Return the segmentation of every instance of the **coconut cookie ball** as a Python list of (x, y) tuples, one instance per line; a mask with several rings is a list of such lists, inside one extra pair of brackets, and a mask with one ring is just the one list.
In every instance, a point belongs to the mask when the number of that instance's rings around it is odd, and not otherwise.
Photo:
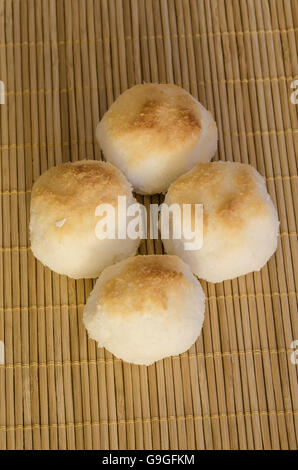
[(85, 307), (83, 319), (90, 337), (98, 342), (99, 347), (104, 347), (119, 358), (131, 363), (149, 365), (156, 361), (171, 355), (177, 355), (189, 349), (200, 334), (204, 318), (205, 302), (205, 296), (200, 284), (183, 261), (175, 256), (152, 255), (131, 257), (105, 269), (98, 279)]
[(187, 92), (178, 86), (170, 84), (148, 84), (137, 85), (126, 91), (119, 97), (105, 114), (98, 126), (96, 133), (99, 144), (104, 153), (106, 159), (121, 169), (132, 184), (136, 192), (143, 194), (165, 193), (169, 186), (176, 178), (192, 168), (196, 163), (210, 161), (217, 149), (217, 127), (212, 115), (196, 100)]
[[(200, 163), (193, 169), (175, 181), (170, 187), (165, 199), (168, 206), (174, 203), (183, 204), (203, 204), (203, 246), (197, 251), (186, 251), (184, 247), (184, 238), (177, 240), (172, 238), (163, 240), (166, 253), (180, 255), (184, 261), (188, 263), (192, 270), (198, 277), (214, 283), (234, 278), (262, 268), (276, 250), (279, 226), (278, 216), (275, 208), (266, 189), (265, 182), (259, 173), (250, 165), (228, 162), (215, 162), (211, 163)], [(173, 224), (178, 223), (173, 218)]]
[(70, 162), (51, 168), (39, 177), (33, 187), (32, 192), (30, 214), (30, 226), (31, 248), (37, 259), (57, 273), (64, 274), (74, 278), (96, 278), (104, 268), (135, 253), (139, 244), (139, 240), (123, 239), (99, 239), (95, 232), (97, 224), (100, 219), (95, 213), (97, 207), (101, 204), (109, 204), (114, 208), (117, 216), (118, 196), (125, 196), (128, 206), (136, 202), (132, 194), (131, 186), (121, 172), (110, 164), (105, 162), (90, 160), (84, 160), (73, 163)]

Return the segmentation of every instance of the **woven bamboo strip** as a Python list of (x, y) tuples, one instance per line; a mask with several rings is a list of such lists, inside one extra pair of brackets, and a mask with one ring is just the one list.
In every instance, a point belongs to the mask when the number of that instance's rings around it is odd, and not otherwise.
[[(20, 396), (21, 378), (19, 374), (14, 379), (14, 376), (6, 373), (5, 381), (6, 391), (6, 397), (12, 397), (12, 399), (8, 399), (6, 410), (6, 424), (16, 424), (21, 417), (15, 408), (14, 388), (16, 387), (18, 396)], [(4, 336), (5, 344), (5, 355), (7, 359), (13, 360), (14, 354), (14, 326), (18, 327), (18, 323), (19, 317), (17, 316), (15, 322), (12, 313), (5, 316), (4, 322), (5, 328)], [(2, 168), (4, 180), (2, 186), (9, 188), (11, 180), (15, 179), (16, 163), (16, 151), (3, 153)], [(13, 97), (10, 101), (11, 108), (10, 113), (7, 112), (1, 123), (3, 127), (2, 132), (2, 139), (8, 142), (11, 134), (13, 139), (16, 139), (16, 130), (15, 126), (16, 112), (15, 101)], [(16, 266), (17, 257), (12, 260), (7, 253), (4, 257), (4, 271), (6, 275), (7, 282), (4, 286), (4, 307), (9, 299), (13, 302), (12, 293), (13, 270)], [(10, 235), (12, 220), (16, 216), (14, 204), (4, 203), (2, 208), (3, 212), (3, 218), (6, 222), (3, 226), (3, 246), (10, 246)], [(7, 49), (5, 56), (4, 68), (6, 71), (6, 77), (4, 74), (4, 79), (7, 83), (11, 83), (14, 79), (14, 56), (11, 49)], [(6, 27), (5, 34), (13, 41), (12, 3), (8, 2), (2, 9), (5, 15)], [(7, 433), (7, 447), (16, 448), (22, 446), (22, 437), (19, 433)], [(14, 232), (14, 238), (18, 235)], [(7, 131), (12, 128), (11, 132)]]
[[(271, 29), (251, 30), (247, 30), (243, 31), (239, 30), (215, 31), (206, 33), (198, 34), (194, 36), (189, 35), (191, 38), (196, 37), (200, 37), (203, 35), (207, 35), (212, 37), (217, 35), (222, 36), (231, 36), (256, 35), (288, 35), (293, 33), (297, 33), (298, 28), (291, 27), (282, 29), (278, 28)], [(12, 42), (4, 41), (0, 46), (0, 47), (4, 48), (12, 46), (19, 47), (43, 47), (48, 41), (26, 41)], [(67, 41), (63, 40), (55, 41), (50, 41), (49, 44), (60, 45), (64, 46), (70, 42), (77, 44), (82, 42), (93, 43), (101, 43), (104, 39), (101, 37), (97, 37), (94, 39), (74, 39)], [(135, 39), (135, 36), (125, 35), (123, 39), (128, 40)], [(177, 37), (177, 33), (176, 35), (163, 35), (168, 39), (172, 39)], [(115, 40), (119, 39), (118, 35), (117, 37), (108, 38), (107, 36), (106, 40)], [(152, 38), (155, 39), (160, 38), (160, 35), (153, 35)], [(141, 37), (144, 37), (147, 39), (147, 35)]]
[[(69, 423), (65, 425), (54, 424), (53, 427), (58, 428), (72, 427), (77, 428), (81, 428), (87, 426), (92, 426), (94, 427), (102, 425), (116, 426), (120, 424), (127, 424), (132, 423), (129, 421), (110, 421), (108, 422), (85, 422)], [(169, 421), (178, 421), (195, 420), (199, 420), (212, 419), (217, 420), (221, 417), (218, 415), (214, 415), (208, 416), (204, 415), (198, 416), (193, 416), (169, 416), (164, 420)], [(265, 411), (255, 412), (261, 416), (275, 414), (279, 416), (287, 414), (283, 410), (276, 412), (269, 412)], [(149, 422), (160, 421), (164, 421), (158, 417), (155, 417), (149, 420)], [(238, 417), (238, 415), (231, 414), (233, 415), (225, 415), (229, 419), (233, 419)], [(33, 426), (36, 428), (44, 427), (45, 426), (40, 426), (36, 425), (38, 426)], [(10, 430), (15, 430), (17, 427), (11, 427)], [(297, 415), (298, 411), (294, 411), (294, 414)], [(29, 429), (33, 428), (31, 425)], [(147, 422), (147, 420), (143, 421)]]
[[(6, 374), (4, 370), (1, 373), (1, 380), (0, 384), (1, 388), (1, 395), (3, 398), (0, 405), (0, 419), (2, 426), (7, 426), (7, 418), (8, 406), (6, 406)], [(1, 106), (0, 110), (1, 114), (1, 126), (0, 130), (1, 138), (1, 144), (8, 141), (8, 133), (7, 110), (5, 106)], [(5, 84), (7, 80), (6, 65), (6, 53), (2, 48), (0, 52), (1, 68), (1, 78)], [(6, 169), (6, 162), (7, 156), (2, 152), (1, 159), (1, 189), (7, 189), (7, 182), (5, 182), (4, 177)], [(8, 444), (13, 444), (7, 440), (12, 438), (4, 430), (0, 434), (1, 449), (6, 449)], [(6, 333), (5, 316), (1, 313), (1, 341), (6, 341), (5, 333)], [(0, 38), (2, 44), (5, 41), (4, 26), (5, 17), (3, 13), (0, 19), (0, 23), (1, 27), (0, 32)], [(2, 282), (1, 289), (1, 305), (5, 306), (5, 297), (6, 293), (4, 288), (4, 284)], [(4, 266), (6, 268), (5, 257), (2, 253), (1, 258), (1, 271), (4, 272)], [(4, 236), (2, 228), (1, 231), (1, 245), (4, 245)], [(2, 12), (4, 10), (4, 1), (1, 0), (0, 4)], [(3, 203), (1, 200), (1, 209), (3, 215), (4, 213), (5, 207), (3, 207)]]
[[(279, 251), (276, 256), (277, 260), (277, 264), (281, 266), (285, 264), (283, 272), (285, 272), (293, 267), (289, 259), (290, 253), (290, 249), (283, 247), (284, 251), (284, 255), (283, 259), (279, 254), (282, 253)], [(264, 104), (267, 109), (268, 126), (273, 126), (275, 115), (270, 101), (268, 102), (270, 90), (264, 85), (264, 94), (268, 93), (268, 98)], [(255, 63), (258, 70), (260, 66), (267, 67), (268, 62), (265, 58), (264, 45), (260, 45), (260, 58), (256, 53), (255, 58)], [(276, 187), (277, 202), (280, 202), (280, 206), (285, 203), (283, 200), (284, 196), (281, 187), (281, 183), (277, 182)], [(283, 312), (282, 318), (276, 318), (281, 322), (287, 320), (288, 316), (288, 305), (281, 301), (282, 312)], [(291, 206), (287, 204), (284, 219), (284, 223), (291, 223)], [(280, 363), (279, 365), (281, 370), (281, 379), (285, 378), (288, 372), (285, 364)], [(270, 268), (273, 264), (269, 264), (269, 271), (271, 286), (273, 282), (277, 282), (276, 275)], [(281, 152), (283, 149), (279, 138), (278, 141), (272, 136), (270, 144), (274, 146), (278, 145)], [(286, 380), (282, 382), (282, 386), (287, 388), (283, 392), (286, 400), (290, 393), (287, 382)], [(281, 336), (277, 334), (277, 340), (282, 344), (284, 340)], [(279, 280), (285, 285), (285, 280), (283, 276)], [(277, 333), (281, 332), (277, 324), (276, 329)], [(278, 160), (273, 160), (273, 162), (278, 164)], [(286, 244), (283, 240), (282, 245)], [(290, 423), (288, 423), (289, 427)], [(286, 442), (286, 435), (285, 440)]]
[[(22, 355), (24, 361), (30, 360), (30, 319), (29, 312), (23, 312), (22, 317)], [(31, 399), (30, 380), (30, 374), (23, 374), (24, 380), (24, 425), (30, 425), (32, 422)], [(23, 252), (22, 261), (22, 288), (23, 294), (22, 299), (23, 305), (28, 305), (29, 301), (29, 281), (30, 277), (29, 268), (29, 258), (27, 254)], [(22, 101), (23, 107), (23, 137), (22, 141), (31, 141), (30, 119), (31, 115), (30, 106), (30, 98), (24, 96)], [(25, 190), (32, 187), (32, 175), (31, 156), (29, 150), (24, 148), (24, 172), (23, 177)], [(21, 52), (22, 66), (22, 81), (23, 87), (28, 87), (30, 82), (29, 71), (29, 53), (28, 48), (22, 48)], [(28, 40), (27, 6), (22, 2), (20, 2), (20, 30), (21, 40)], [(27, 231), (29, 216), (28, 212), (30, 196), (26, 194), (22, 202), (23, 215), (25, 220), (22, 225), (22, 230), (20, 239), (27, 243)], [(30, 450), (33, 446), (33, 435), (32, 431), (24, 431), (24, 446)]]

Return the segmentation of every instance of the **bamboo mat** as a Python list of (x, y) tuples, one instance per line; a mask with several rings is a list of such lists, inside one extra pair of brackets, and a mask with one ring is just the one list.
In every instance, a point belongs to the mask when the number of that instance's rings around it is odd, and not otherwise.
[[(296, 449), (298, 435), (298, 387), (293, 340), (298, 340), (295, 198), (297, 203), (297, 105), (291, 103), (291, 82), (298, 78), (297, 42), (298, 24), (298, 2), (292, 0), (0, 0), (0, 79), (5, 85), (5, 104), (0, 105), (1, 204), (0, 295), (0, 339), (4, 344), (5, 357), (0, 366), (0, 449)], [(219, 149), (215, 159), (249, 162), (266, 178), (268, 189), (277, 207), (281, 223), (278, 251), (262, 271), (219, 284), (202, 283), (207, 299), (206, 317), (201, 337), (188, 352), (147, 367), (132, 366), (117, 359), (87, 338), (82, 322), (82, 309), (94, 282), (90, 280), (76, 281), (53, 273), (35, 260), (29, 248), (28, 225), (31, 186), (38, 176), (48, 168), (63, 161), (101, 157), (95, 138), (96, 123), (120, 92), (142, 81), (173, 82), (187, 89), (214, 113), (219, 129)], [(148, 241), (141, 246), (141, 253), (162, 253), (161, 241)], [(144, 201), (148, 206), (151, 199), (145, 196)]]

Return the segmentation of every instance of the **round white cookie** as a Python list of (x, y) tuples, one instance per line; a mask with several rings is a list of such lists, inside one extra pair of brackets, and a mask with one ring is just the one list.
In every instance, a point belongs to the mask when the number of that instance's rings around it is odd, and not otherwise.
[[(183, 236), (179, 239), (172, 238), (163, 240), (166, 253), (178, 255), (187, 263), (198, 277), (211, 282), (219, 282), (259, 270), (263, 267), (276, 250), (279, 227), (278, 215), (267, 191), (264, 180), (258, 172), (250, 165), (232, 162), (214, 162), (212, 163), (200, 163), (190, 171), (175, 181), (170, 187), (165, 199), (168, 206), (176, 202), (181, 208), (183, 204), (203, 204), (203, 246), (197, 250), (185, 250), (185, 240)], [(179, 218), (173, 219), (173, 224), (180, 223)]]
[(137, 85), (126, 91), (115, 101), (103, 117), (97, 128), (96, 134), (100, 146), (104, 153), (106, 159), (121, 169), (132, 184), (136, 192), (143, 194), (151, 194), (165, 192), (175, 179), (193, 167), (196, 163), (210, 161), (217, 149), (217, 126), (210, 112), (205, 109), (198, 101), (183, 89), (175, 85), (147, 83), (148, 84)]
[(110, 204), (115, 210), (115, 234), (117, 234), (117, 220), (118, 196), (125, 196), (127, 205), (137, 203), (132, 194), (131, 186), (119, 169), (106, 162), (90, 160), (83, 160), (73, 163), (69, 162), (51, 168), (40, 176), (33, 186), (32, 192), (30, 214), (30, 226), (31, 248), (37, 259), (57, 273), (67, 275), (73, 278), (96, 278), (105, 267), (136, 253), (140, 240), (124, 239), (99, 239), (96, 234), (96, 226), (100, 219), (95, 214), (96, 208), (101, 204)]
[(193, 345), (200, 333), (204, 319), (205, 301), (205, 295), (198, 280), (194, 277), (189, 268), (181, 259), (175, 256), (158, 255), (131, 257), (104, 270), (97, 281), (84, 309), (83, 320), (90, 337), (98, 342), (99, 347), (104, 347), (120, 359), (136, 364), (149, 365), (156, 361), (171, 355), (177, 355), (187, 350)]

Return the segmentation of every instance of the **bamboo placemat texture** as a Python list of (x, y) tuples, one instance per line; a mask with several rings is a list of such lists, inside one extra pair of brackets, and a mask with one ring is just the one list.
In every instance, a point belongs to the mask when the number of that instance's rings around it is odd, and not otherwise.
[[(0, 78), (6, 89), (6, 103), (0, 106), (1, 191), (0, 312), (0, 341), (4, 341), (5, 363), (0, 366), (0, 449), (296, 449), (298, 433), (298, 387), (293, 340), (298, 340), (297, 291), (297, 254), (295, 217), (297, 134), (297, 105), (291, 103), (291, 82), (298, 78), (297, 42), (298, 24), (298, 2), (292, 0), (0, 0)], [(77, 281), (53, 273), (35, 260), (29, 248), (28, 227), (31, 186), (38, 176), (48, 168), (63, 161), (102, 158), (95, 137), (96, 124), (107, 108), (122, 91), (135, 84), (148, 81), (177, 83), (187, 89), (214, 113), (219, 129), (219, 149), (215, 159), (249, 162), (265, 177), (281, 221), (279, 245), (276, 254), (260, 272), (219, 284), (202, 283), (207, 299), (206, 317), (201, 337), (189, 352), (146, 367), (132, 366), (117, 359), (87, 338), (81, 317), (85, 301), (93, 286), (91, 279)], [(146, 241), (141, 248), (141, 253), (162, 253), (161, 241)], [(144, 201), (148, 206), (151, 199), (145, 196)]]

